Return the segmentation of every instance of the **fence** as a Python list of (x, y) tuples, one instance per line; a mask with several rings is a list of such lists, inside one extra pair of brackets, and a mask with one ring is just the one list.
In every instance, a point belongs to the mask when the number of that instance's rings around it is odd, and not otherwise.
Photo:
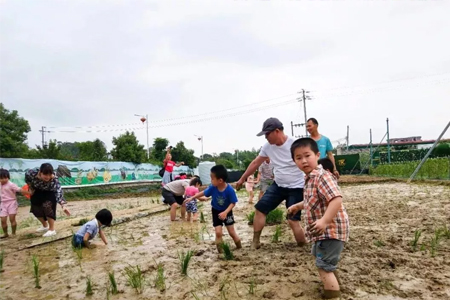
[[(127, 162), (118, 162), (114, 161), (100, 162), (68, 161), (37, 159), (5, 158), (0, 158), (0, 168), (8, 169), (10, 173), (11, 181), (22, 187), (25, 183), (24, 177), (27, 170), (32, 169), (39, 168), (42, 163), (51, 163), (60, 181), (63, 186), (81, 186), (107, 184), (130, 182), (149, 181), (160, 181), (161, 177), (157, 174), (162, 167), (150, 164), (135, 164)], [(174, 169), (174, 174), (184, 173), (192, 173), (192, 171), (188, 166), (183, 166)]]

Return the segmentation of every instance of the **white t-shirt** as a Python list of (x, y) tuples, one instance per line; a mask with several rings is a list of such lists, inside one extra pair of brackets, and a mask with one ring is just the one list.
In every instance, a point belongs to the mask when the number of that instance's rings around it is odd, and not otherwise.
[(268, 143), (264, 144), (261, 150), (259, 155), (263, 157), (269, 157), (272, 164), (274, 168), (274, 173), (275, 181), (280, 187), (291, 188), (304, 188), (304, 179), (305, 175), (297, 166), (294, 162), (291, 155), (290, 148), (294, 141), (291, 137), (290, 136), (282, 146), (272, 145)]

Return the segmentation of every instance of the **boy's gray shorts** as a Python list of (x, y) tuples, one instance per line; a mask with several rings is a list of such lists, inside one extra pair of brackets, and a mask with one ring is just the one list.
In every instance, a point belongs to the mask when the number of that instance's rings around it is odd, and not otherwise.
[(339, 240), (333, 239), (326, 240), (320, 240), (315, 242), (312, 246), (311, 252), (316, 258), (316, 266), (320, 269), (322, 269), (328, 272), (332, 272), (336, 270), (338, 262), (340, 259), (340, 255), (343, 250), (344, 246), (344, 242)]

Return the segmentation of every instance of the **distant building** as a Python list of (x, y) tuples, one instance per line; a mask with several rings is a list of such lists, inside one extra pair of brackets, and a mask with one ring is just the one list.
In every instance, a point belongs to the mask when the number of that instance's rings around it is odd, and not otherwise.
[(390, 144), (400, 143), (417, 142), (422, 141), (421, 136), (415, 136), (411, 137), (395, 138), (393, 138), (388, 140)]

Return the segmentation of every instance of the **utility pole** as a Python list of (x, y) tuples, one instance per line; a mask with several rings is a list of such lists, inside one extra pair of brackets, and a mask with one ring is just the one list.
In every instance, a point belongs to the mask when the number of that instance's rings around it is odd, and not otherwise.
[(372, 141), (372, 129), (370, 129), (370, 165), (372, 168), (373, 164), (373, 156)]
[(49, 132), (50, 131), (46, 131), (46, 127), (44, 125), (43, 127), (42, 125), (41, 130), (38, 131), (41, 132), (42, 136), (42, 147), (43, 149), (46, 144), (45, 137), (45, 133)]
[(306, 101), (306, 100), (310, 100), (312, 99), (308, 96), (306, 95), (310, 92), (309, 91), (305, 91), (303, 88), (301, 92), (299, 92), (302, 96), (302, 97), (296, 99), (299, 101), (303, 101), (304, 120), (304, 121), (305, 122), (298, 125), (303, 125), (305, 128), (305, 134), (306, 138), (308, 136), (308, 132), (306, 127), (307, 121)]
[(136, 116), (141, 117), (141, 119), (140, 119), (142, 123), (146, 122), (146, 129), (147, 151), (147, 159), (151, 158), (150, 157), (149, 142), (149, 131), (148, 114), (145, 115), (145, 116), (137, 114), (133, 115)]

